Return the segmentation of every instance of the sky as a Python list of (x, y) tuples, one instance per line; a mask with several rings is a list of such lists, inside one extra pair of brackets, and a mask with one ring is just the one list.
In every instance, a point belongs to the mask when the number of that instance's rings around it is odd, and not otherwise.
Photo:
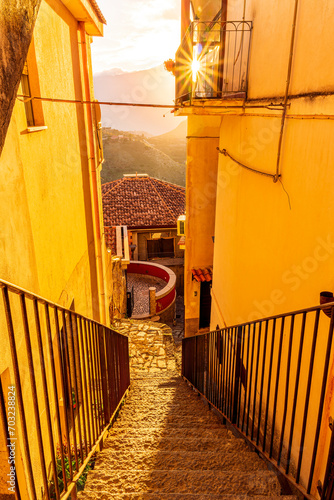
[(124, 71), (133, 71), (150, 68), (158, 65), (170, 58), (174, 59), (175, 53), (180, 43), (180, 18), (181, 4), (180, 0), (96, 0), (108, 23), (104, 28), (104, 38), (94, 37), (91, 47), (92, 51), (93, 69), (94, 74), (107, 70), (118, 68)]

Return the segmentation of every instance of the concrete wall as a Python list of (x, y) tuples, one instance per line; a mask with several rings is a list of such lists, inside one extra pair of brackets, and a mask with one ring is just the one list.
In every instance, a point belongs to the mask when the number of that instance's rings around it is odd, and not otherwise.
[(196, 267), (205, 267), (213, 265), (213, 254), (214, 244), (212, 238), (215, 233), (216, 181), (217, 176), (218, 154), (216, 148), (219, 143), (221, 117), (215, 117), (191, 116), (188, 121), (187, 163), (186, 182), (186, 237), (184, 281), (185, 293), (185, 335), (189, 336), (197, 333), (199, 326), (200, 284), (192, 279), (191, 268)]

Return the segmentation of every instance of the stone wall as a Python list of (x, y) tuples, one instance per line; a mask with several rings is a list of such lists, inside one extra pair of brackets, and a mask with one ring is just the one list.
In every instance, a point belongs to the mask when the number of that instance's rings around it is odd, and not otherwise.
[(141, 373), (158, 373), (181, 368), (178, 354), (176, 351), (171, 329), (165, 324), (146, 321), (123, 320), (121, 321), (115, 321), (112, 328), (129, 337), (130, 371), (134, 374)]
[(110, 321), (112, 322), (116, 319), (123, 318), (126, 314), (126, 281), (125, 272), (122, 268), (122, 264), (121, 260), (112, 260), (110, 267), (108, 269), (108, 276), (107, 283), (108, 293), (108, 297), (110, 313)]

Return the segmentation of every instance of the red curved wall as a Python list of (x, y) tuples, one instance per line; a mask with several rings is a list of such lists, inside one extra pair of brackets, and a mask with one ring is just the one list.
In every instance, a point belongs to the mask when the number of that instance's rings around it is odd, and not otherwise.
[(176, 293), (175, 288), (173, 288), (168, 294), (160, 299), (157, 300), (157, 312), (160, 312), (167, 308), (173, 301), (175, 299)]
[[(157, 266), (148, 265), (144, 262), (139, 263), (130, 263), (127, 268), (127, 273), (132, 273), (145, 275), (157, 277), (163, 280), (168, 283), (169, 279), (169, 275), (167, 271)], [(156, 300), (157, 308), (157, 312), (160, 312), (166, 309), (174, 301), (176, 294), (175, 286), (167, 295), (161, 298)]]
[(164, 280), (167, 283), (169, 280), (169, 273), (157, 266), (153, 266), (147, 265), (145, 262), (137, 264), (138, 263), (130, 263), (127, 268), (127, 272), (129, 273), (146, 274), (150, 276), (154, 276)]

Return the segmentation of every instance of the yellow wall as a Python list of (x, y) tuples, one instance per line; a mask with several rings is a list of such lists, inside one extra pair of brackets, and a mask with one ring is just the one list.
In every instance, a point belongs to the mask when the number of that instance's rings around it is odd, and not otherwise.
[[(68, 308), (73, 305), (76, 312), (98, 321), (109, 323), (109, 304), (116, 301), (116, 308), (125, 310), (125, 284), (121, 265), (114, 264), (104, 244), (100, 180), (101, 159), (96, 138), (97, 117), (94, 108), (91, 116), (88, 108), (80, 104), (43, 102), (34, 105), (38, 125), (47, 128), (28, 131), (24, 103), (17, 100), (0, 160), (1, 175), (0, 192), (0, 278)], [(79, 22), (61, 0), (42, 0), (28, 57), (28, 65), (32, 92), (43, 97), (75, 100), (94, 99), (89, 45), (92, 38), (86, 34), (80, 39)], [(42, 483), (31, 395), (27, 358), (20, 313), (19, 299), (11, 294), (11, 300), (22, 386), (34, 474), (39, 499)], [(3, 305), (0, 301), (0, 377), (5, 391), (8, 384), (15, 384)], [(43, 419), (42, 428), (45, 436), (45, 412), (40, 372), (36, 376), (39, 399), (39, 412)], [(30, 326), (35, 367), (39, 364), (35, 327)], [(54, 417), (55, 409), (52, 388), (49, 387), (55, 442), (58, 442)], [(22, 496), (27, 497), (25, 480), (21, 471), (17, 470)], [(69, 2), (69, 8), (81, 8), (79, 0)], [(48, 474), (50, 457), (47, 443), (46, 455)], [(32, 309), (28, 311), (30, 324), (34, 325)], [(1, 468), (6, 459), (1, 445)], [(17, 432), (20, 440), (23, 433), (18, 421)], [(93, 30), (95, 21), (90, 20), (88, 32)], [(87, 58), (84, 53), (83, 41), (87, 42)], [(47, 371), (50, 369), (50, 359), (46, 356)], [(55, 357), (56, 369), (59, 377), (59, 366)], [(101, 25), (97, 24), (96, 31), (101, 30)], [(94, 123), (89, 128), (89, 119)], [(54, 325), (51, 317), (53, 335)]]
[(221, 118), (194, 116), (188, 122), (187, 162), (186, 185), (186, 230), (185, 267), (185, 335), (189, 336), (197, 332), (199, 327), (200, 284), (192, 280), (191, 268), (213, 266), (213, 241), (215, 222), (216, 186), (218, 155), (216, 148), (219, 143), (219, 129)]
[[(325, 115), (333, 113), (334, 96), (300, 96), (306, 93), (317, 93), (334, 91), (329, 72), (334, 60), (329, 41), (332, 36), (329, 26), (334, 20), (334, 6), (327, 2), (315, 8), (315, 2), (300, 3), (297, 19), (290, 92), (296, 97), (291, 99), (286, 120), (281, 159), (281, 180), (290, 198), (291, 206), (281, 184), (243, 169), (226, 157), (220, 154), (217, 182), (216, 230), (213, 291), (220, 299), (222, 311), (228, 324), (318, 304), (320, 291), (334, 288), (333, 272), (334, 268), (332, 241), (334, 237), (330, 222), (334, 203), (331, 190), (334, 150), (331, 143), (334, 127), (333, 120), (301, 119), (296, 115)], [(286, 82), (294, 2), (269, 2), (263, 5), (255, 0), (247, 2), (246, 18), (254, 21), (250, 56), (248, 101), (258, 98), (283, 96)], [(275, 174), (281, 114), (254, 108), (246, 113), (270, 114), (270, 117), (223, 116), (220, 134), (220, 149), (226, 148), (231, 155), (247, 166)], [(228, 15), (229, 19), (242, 17), (242, 3), (232, 2)], [(218, 321), (219, 313), (213, 307), (212, 325)], [(270, 104), (265, 99), (257, 104)]]
[[(99, 296), (94, 241), (92, 190), (87, 151), (89, 139), (83, 106), (74, 104), (42, 102), (45, 130), (28, 133), (23, 102), (17, 101), (0, 162), (2, 171), (1, 222), (1, 244), (0, 277), (69, 307), (74, 297), (77, 312), (100, 319)], [(59, 0), (49, 0), (42, 2), (34, 33), (34, 47), (39, 79), (40, 95), (64, 99), (81, 99), (83, 95), (83, 74), (80, 64), (80, 47), (78, 43), (78, 22)], [(34, 59), (30, 52), (28, 59)]]
[(221, 7), (221, 0), (213, 0), (209, 2), (204, 2), (200, 0), (192, 0), (192, 4), (195, 16), (199, 19), (204, 21), (208, 21), (212, 19), (219, 11)]

